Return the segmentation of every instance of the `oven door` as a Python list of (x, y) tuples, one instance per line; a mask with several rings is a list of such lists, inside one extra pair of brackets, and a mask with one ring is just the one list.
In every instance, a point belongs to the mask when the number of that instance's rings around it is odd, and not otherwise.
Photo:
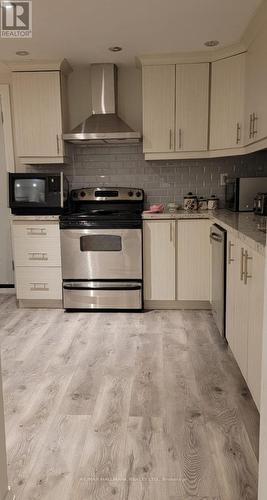
[(142, 279), (142, 234), (141, 229), (63, 229), (60, 231), (61, 239), (62, 263), (63, 280), (97, 280)]

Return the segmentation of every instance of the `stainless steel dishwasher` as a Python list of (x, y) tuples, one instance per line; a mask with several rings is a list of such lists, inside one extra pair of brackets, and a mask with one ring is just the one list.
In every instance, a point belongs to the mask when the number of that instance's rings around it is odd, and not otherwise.
[(211, 295), (212, 312), (216, 324), (221, 335), (225, 338), (225, 315), (226, 293), (226, 247), (227, 233), (223, 228), (216, 224), (211, 226), (210, 233), (210, 240), (212, 247), (212, 272)]

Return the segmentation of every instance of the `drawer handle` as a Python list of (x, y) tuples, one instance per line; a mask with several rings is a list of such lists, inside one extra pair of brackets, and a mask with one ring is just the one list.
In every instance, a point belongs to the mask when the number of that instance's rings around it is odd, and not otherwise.
[(232, 247), (234, 247), (234, 244), (230, 241), (229, 240), (228, 253), (228, 263), (229, 265), (233, 262), (236, 260), (233, 258), (232, 257)]
[(47, 233), (46, 228), (27, 228), (27, 234), (30, 235), (47, 235)]
[(38, 252), (28, 252), (29, 260), (34, 261), (47, 261), (48, 259), (48, 254), (46, 253)]
[(47, 291), (49, 290), (48, 283), (38, 283), (34, 282), (36, 283), (30, 283), (31, 287), (31, 291)]

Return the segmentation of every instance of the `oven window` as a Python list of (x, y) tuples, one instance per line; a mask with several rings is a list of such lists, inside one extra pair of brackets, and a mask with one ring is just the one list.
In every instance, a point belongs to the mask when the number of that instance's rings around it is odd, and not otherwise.
[(122, 247), (121, 236), (113, 235), (89, 235), (80, 237), (80, 249), (82, 252), (95, 251), (99, 252), (102, 251), (121, 251)]
[(37, 179), (31, 178), (29, 179), (23, 178), (19, 179), (15, 179), (14, 184), (14, 201), (20, 203), (20, 202), (27, 203), (45, 203), (45, 179)]

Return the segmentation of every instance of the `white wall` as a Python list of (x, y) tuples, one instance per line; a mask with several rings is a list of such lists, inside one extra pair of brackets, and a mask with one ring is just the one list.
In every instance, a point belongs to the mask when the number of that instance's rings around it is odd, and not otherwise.
[[(118, 73), (118, 115), (131, 127), (136, 130), (142, 131), (142, 93), (141, 70), (134, 67), (120, 67)], [(69, 77), (68, 82), (69, 106), (69, 120), (71, 129), (88, 117), (91, 113), (91, 96), (90, 73), (90, 66), (86, 68), (75, 68)]]

